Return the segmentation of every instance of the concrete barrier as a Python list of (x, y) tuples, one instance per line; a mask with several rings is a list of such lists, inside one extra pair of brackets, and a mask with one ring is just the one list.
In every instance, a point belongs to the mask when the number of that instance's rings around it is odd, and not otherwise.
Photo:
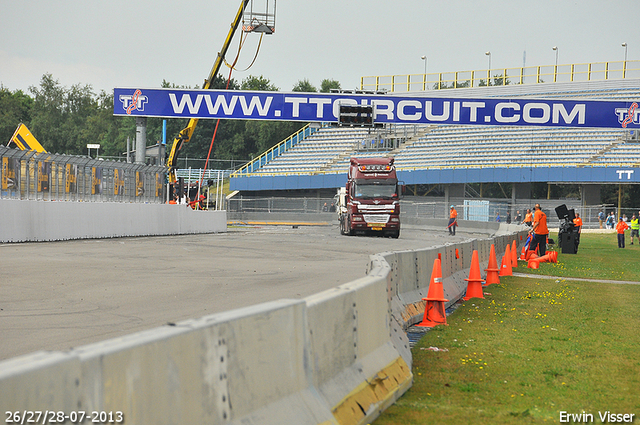
[(150, 236), (184, 234), (226, 232), (226, 211), (195, 211), (185, 206), (161, 204), (35, 201), (3, 199), (0, 202), (0, 215), (3, 219), (0, 225), (0, 242), (57, 241), (61, 240), (134, 236)]
[(444, 306), (449, 307), (463, 297), (466, 291), (467, 283), (464, 279), (468, 277), (473, 250), (477, 250), (482, 271), (488, 266), (491, 244), (494, 244), (498, 265), (505, 253), (507, 244), (511, 245), (515, 239), (519, 249), (523, 246), (527, 232), (522, 226), (516, 226), (514, 233), (509, 233), (502, 228), (515, 225), (501, 225), (496, 234), (502, 235), (484, 239), (477, 239), (467, 242), (437, 246), (422, 250), (386, 253), (380, 254), (390, 266), (390, 272), (388, 276), (388, 283), (392, 316), (404, 329), (413, 324), (420, 322), (424, 313), (425, 303), (422, 298), (427, 296), (430, 279), (434, 261), (440, 255), (442, 262), (442, 270), (444, 297), (450, 300)]
[(499, 253), (521, 234), (506, 235), (414, 251), (384, 253), (371, 256), (366, 277), (300, 300), (280, 300), (187, 321), (61, 352), (40, 352), (0, 362), (0, 412), (17, 412), (19, 418), (28, 411), (93, 412), (120, 412), (127, 424), (209, 423), (214, 424), (365, 424), (373, 420), (412, 385), (411, 354), (404, 329), (419, 319), (424, 311), (423, 297), (427, 292), (434, 259), (441, 255), (445, 295), (451, 304), (463, 296), (473, 249), (479, 250), (481, 263), (487, 263), (491, 242)]

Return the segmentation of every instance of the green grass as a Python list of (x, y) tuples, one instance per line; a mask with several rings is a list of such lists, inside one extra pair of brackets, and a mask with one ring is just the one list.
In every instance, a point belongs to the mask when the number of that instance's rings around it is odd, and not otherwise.
[[(591, 413), (596, 424), (600, 422), (598, 412), (634, 413), (636, 422), (640, 421), (640, 341), (637, 335), (640, 325), (640, 285), (575, 282), (561, 278), (553, 280), (511, 277), (503, 277), (500, 284), (485, 288), (485, 299), (473, 299), (462, 304), (448, 319), (448, 326), (439, 326), (427, 333), (413, 350), (414, 386), (375, 421), (376, 425), (391, 424), (466, 423), (509, 424), (559, 422), (561, 411), (574, 414)], [(631, 249), (618, 249), (615, 235), (585, 234), (578, 255), (559, 255), (562, 266), (541, 267), (541, 273), (568, 274), (589, 278), (624, 279), (639, 274), (633, 270), (640, 254)], [(431, 346), (450, 350), (437, 352), (426, 350)]]
[[(591, 234), (587, 233), (582, 235), (578, 253), (574, 255), (570, 254), (559, 254), (558, 264), (546, 263), (541, 263), (538, 270), (528, 269), (527, 273), (567, 277), (590, 278), (610, 280), (640, 281), (640, 267), (635, 266), (640, 256), (640, 245), (636, 239), (634, 245), (630, 245), (630, 239), (627, 231), (626, 240), (626, 248), (622, 249), (617, 247), (617, 237), (615, 233), (607, 234)], [(522, 271), (524, 262), (520, 262), (520, 268), (516, 271)]]

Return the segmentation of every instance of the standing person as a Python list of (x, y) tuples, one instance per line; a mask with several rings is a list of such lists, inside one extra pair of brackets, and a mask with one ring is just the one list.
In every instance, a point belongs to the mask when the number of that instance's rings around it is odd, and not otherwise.
[(573, 221), (574, 226), (576, 230), (575, 246), (576, 248), (575, 250), (577, 254), (579, 244), (580, 242), (581, 228), (582, 230), (583, 223), (582, 219), (580, 217), (579, 213), (575, 213), (576, 218)]
[(630, 224), (631, 230), (631, 246), (632, 244), (633, 246), (634, 242), (633, 240), (634, 236), (638, 238), (638, 242), (640, 245), (640, 223), (638, 217), (634, 214), (632, 217)]
[(532, 226), (533, 220), (533, 215), (530, 209), (527, 209), (524, 220), (523, 221), (521, 224), (524, 224), (530, 227)]
[(520, 211), (518, 210), (517, 209), (515, 220), (515, 222), (521, 224), (522, 219), (522, 215)]
[(501, 220), (499, 212), (497, 210), (496, 215), (496, 222), (501, 222)]
[(506, 223), (509, 224), (511, 223), (511, 215), (510, 211), (507, 211), (506, 219)]
[(534, 252), (537, 246), (539, 249), (539, 256), (542, 256), (546, 254), (546, 242), (549, 231), (547, 225), (547, 216), (541, 209), (540, 204), (536, 204), (532, 228), (529, 233), (532, 237), (529, 250)]
[(605, 220), (605, 215), (603, 211), (604, 210), (600, 210), (599, 214), (598, 212), (598, 217), (600, 229), (603, 229), (603, 225)]
[(617, 223), (616, 227), (618, 242), (618, 247), (621, 248), (625, 248), (625, 238), (624, 231), (628, 229), (630, 227), (623, 220), (621, 216), (619, 219), (618, 225)]
[(607, 217), (606, 222), (606, 228), (609, 229), (613, 229), (615, 224), (615, 218), (613, 210)]
[(457, 212), (454, 207), (454, 205), (451, 205), (450, 210), (450, 215), (448, 227), (450, 235), (455, 236), (455, 231), (457, 224)]

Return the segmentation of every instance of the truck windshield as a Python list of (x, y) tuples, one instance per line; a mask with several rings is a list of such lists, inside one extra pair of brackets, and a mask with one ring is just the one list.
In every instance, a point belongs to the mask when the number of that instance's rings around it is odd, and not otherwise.
[(372, 199), (381, 198), (392, 199), (397, 198), (396, 188), (396, 184), (355, 184), (355, 197), (362, 199)]

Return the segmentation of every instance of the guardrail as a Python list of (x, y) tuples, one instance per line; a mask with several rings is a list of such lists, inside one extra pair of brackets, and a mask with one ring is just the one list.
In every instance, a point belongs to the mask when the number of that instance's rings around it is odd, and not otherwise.
[(100, 202), (124, 202), (163, 203), (166, 196), (166, 167), (95, 159), (88, 157), (43, 153), (8, 148), (0, 145), (0, 199)]
[(422, 91), (435, 89), (458, 88), (523, 84), (534, 84), (548, 82), (594, 81), (601, 80), (635, 78), (640, 78), (640, 61), (612, 61), (603, 62), (524, 67), (514, 68), (497, 68), (478, 70), (438, 73), (413, 74), (378, 76), (367, 76), (361, 77), (360, 90), (399, 92)]
[(403, 330), (422, 316), (434, 258), (441, 257), (444, 292), (451, 304), (463, 296), (473, 249), (478, 250), (481, 264), (487, 264), (491, 242), (499, 253), (514, 240), (521, 244), (524, 231), (510, 234), (421, 250), (371, 255), (366, 277), (300, 300), (282, 300), (186, 321), (62, 352), (40, 352), (0, 362), (0, 412), (11, 412), (11, 419), (20, 422), (30, 412), (67, 415), (101, 416), (118, 415), (128, 424), (212, 423), (311, 424), (364, 424), (372, 421), (412, 385), (410, 342)]

